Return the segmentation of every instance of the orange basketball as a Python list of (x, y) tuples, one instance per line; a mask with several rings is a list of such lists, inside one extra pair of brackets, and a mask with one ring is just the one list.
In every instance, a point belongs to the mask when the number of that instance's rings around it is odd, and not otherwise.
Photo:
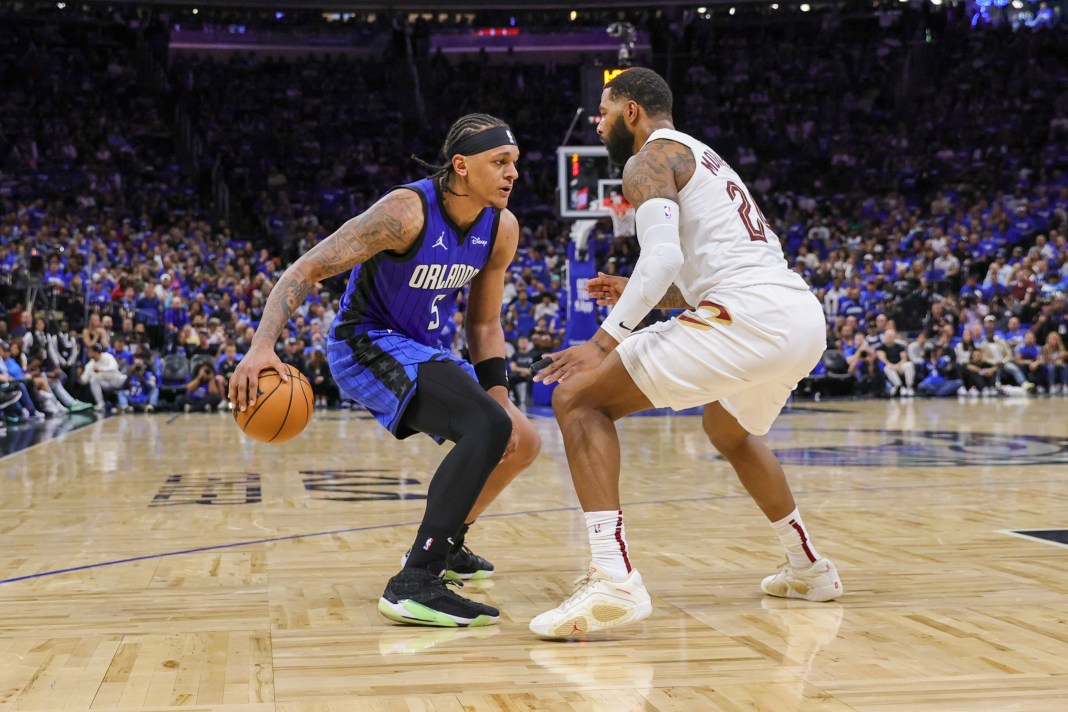
[(255, 406), (250, 406), (243, 412), (237, 409), (233, 411), (238, 427), (249, 437), (262, 442), (279, 443), (289, 440), (302, 432), (312, 416), (314, 399), (312, 386), (305, 376), (293, 366), (285, 364), (290, 380), (286, 384), (274, 369), (266, 369), (260, 372)]

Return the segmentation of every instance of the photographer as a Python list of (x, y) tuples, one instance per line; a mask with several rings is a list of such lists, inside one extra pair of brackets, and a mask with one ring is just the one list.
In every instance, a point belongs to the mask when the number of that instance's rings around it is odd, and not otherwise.
[(870, 345), (862, 334), (856, 334), (854, 341), (855, 352), (847, 358), (850, 373), (855, 375), (858, 380), (857, 393), (862, 394), (869, 394), (881, 398), (886, 396), (886, 390), (887, 380), (874, 347)]
[(135, 408), (139, 408), (146, 413), (153, 413), (157, 407), (159, 392), (155, 374), (147, 368), (144, 359), (139, 356), (134, 358), (133, 363), (128, 372), (126, 382), (123, 387), (118, 393), (120, 412), (131, 413)]
[(219, 405), (222, 399), (221, 392), (215, 372), (211, 365), (204, 363), (199, 366), (194, 377), (186, 386), (186, 393), (178, 397), (175, 405), (187, 413), (194, 409), (202, 409), (206, 412), (210, 412)]
[(328, 407), (331, 402), (337, 402), (339, 395), (339, 390), (331, 374), (328, 361), (322, 348), (317, 347), (312, 349), (306, 370), (307, 376), (312, 384), (315, 400), (315, 407), (324, 408)]

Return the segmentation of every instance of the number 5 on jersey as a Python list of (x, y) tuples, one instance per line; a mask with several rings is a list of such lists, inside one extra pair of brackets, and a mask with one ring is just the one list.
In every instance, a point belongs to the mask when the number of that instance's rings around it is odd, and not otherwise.
[(428, 326), (428, 330), (436, 330), (440, 325), (440, 314), (438, 308), (438, 302), (447, 295), (443, 293), (435, 296), (430, 305), (430, 310), (432, 318)]

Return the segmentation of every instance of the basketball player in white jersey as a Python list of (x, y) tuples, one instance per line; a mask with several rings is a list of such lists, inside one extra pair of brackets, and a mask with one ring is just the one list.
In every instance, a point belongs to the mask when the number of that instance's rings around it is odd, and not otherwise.
[[(762, 579), (761, 589), (769, 595), (818, 601), (834, 600), (844, 592), (834, 564), (818, 553), (806, 530), (779, 462), (762, 440), (794, 388), (818, 364), (825, 346), (825, 321), (821, 306), (801, 277), (787, 267), (779, 241), (736, 172), (708, 146), (673, 129), (671, 92), (665, 81), (652, 70), (633, 67), (608, 83), (601, 97), (599, 134), (614, 161), (624, 165), (623, 195), (635, 206), (640, 255), (630, 279), (602, 276), (589, 282), (589, 294), (613, 309), (590, 342), (556, 353), (535, 380), (559, 384), (552, 397), (578, 497), (585, 512), (593, 563), (564, 604), (532, 619), (530, 629), (543, 637), (571, 637), (644, 619), (651, 613), (651, 602), (641, 577), (630, 563), (619, 495), (620, 447), (614, 420), (653, 407), (681, 409), (704, 405), (703, 428), (713, 445), (729, 461), (783, 543), (788, 558), (777, 573)], [(652, 308), (688, 309), (680, 316), (633, 333)]]

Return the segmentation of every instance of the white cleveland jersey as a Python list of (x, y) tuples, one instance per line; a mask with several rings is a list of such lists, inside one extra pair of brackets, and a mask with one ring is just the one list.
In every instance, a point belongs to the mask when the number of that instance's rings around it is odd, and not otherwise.
[(686, 186), (679, 192), (681, 248), (684, 256), (683, 266), (674, 281), (689, 304), (696, 305), (711, 293), (745, 287), (776, 285), (808, 291), (808, 286), (800, 275), (790, 270), (783, 254), (778, 237), (767, 222), (737, 173), (713, 150), (693, 137), (675, 130), (659, 129), (647, 141), (666, 139), (683, 144), (692, 150), (696, 163), (696, 170)]

